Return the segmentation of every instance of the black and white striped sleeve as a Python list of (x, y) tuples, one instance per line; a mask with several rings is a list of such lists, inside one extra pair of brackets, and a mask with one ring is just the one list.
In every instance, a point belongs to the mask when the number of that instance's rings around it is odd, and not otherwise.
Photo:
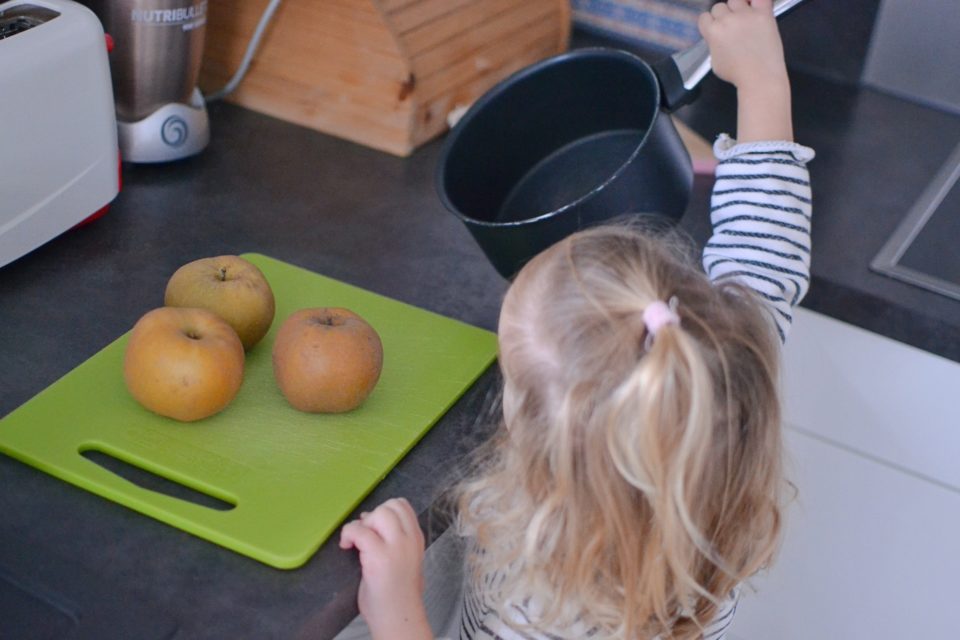
[(778, 141), (737, 144), (732, 138), (722, 134), (713, 146), (719, 161), (711, 203), (711, 218), (713, 233), (703, 252), (703, 266), (711, 280), (734, 278), (753, 289), (765, 300), (781, 338), (785, 340), (792, 321), (792, 310), (804, 296), (809, 286), (810, 270), (811, 188), (806, 163), (814, 157), (813, 149), (791, 142)]
[(727, 636), (727, 631), (731, 624), (735, 615), (740, 596), (740, 592), (739, 587), (734, 589), (730, 596), (725, 602), (721, 603), (720, 609), (715, 617), (704, 629), (702, 640), (726, 640)]

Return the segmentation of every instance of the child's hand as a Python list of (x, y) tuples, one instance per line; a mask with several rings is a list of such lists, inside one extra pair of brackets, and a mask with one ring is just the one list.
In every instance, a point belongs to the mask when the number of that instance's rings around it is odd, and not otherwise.
[(740, 88), (754, 83), (782, 81), (786, 73), (782, 44), (772, 9), (772, 0), (730, 0), (714, 5), (710, 11), (700, 16), (698, 26), (710, 49), (713, 70), (716, 75)]
[(737, 87), (739, 104), (737, 136), (741, 142), (756, 140), (792, 140), (792, 127), (790, 111), (790, 90), (782, 44), (773, 10), (773, 0), (729, 0), (713, 6), (710, 12), (702, 14), (699, 19), (699, 29), (710, 50), (714, 74)]
[(425, 542), (416, 514), (407, 500), (399, 498), (387, 501), (368, 514), (362, 514), (360, 519), (348, 523), (342, 528), (339, 546), (344, 549), (357, 548), (362, 569), (362, 577), (358, 595), (358, 606), (370, 629), (374, 638), (432, 638), (423, 605), (424, 585), (422, 571)]

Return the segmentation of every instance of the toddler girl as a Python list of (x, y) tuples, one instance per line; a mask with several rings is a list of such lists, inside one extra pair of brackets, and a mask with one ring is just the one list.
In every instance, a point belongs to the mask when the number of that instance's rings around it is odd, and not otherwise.
[[(701, 17), (700, 29), (711, 50), (715, 74), (738, 88), (738, 142), (723, 135), (714, 146), (719, 160), (710, 216), (715, 230), (703, 253), (704, 275), (677, 241), (622, 224), (581, 231), (545, 251), (523, 268), (506, 294), (499, 325), (500, 364), (503, 374), (503, 426), (488, 448), (483, 466), (458, 489), (458, 528), (471, 542), (467, 561), (469, 582), (461, 615), (462, 638), (722, 638), (735, 609), (739, 584), (770, 562), (781, 530), (781, 445), (778, 376), (779, 350), (791, 323), (791, 310), (806, 292), (809, 276), (810, 187), (805, 164), (814, 152), (792, 142), (789, 84), (770, 0), (728, 0)], [(375, 639), (433, 638), (422, 605), (423, 537), (410, 504), (397, 498), (343, 527), (340, 546), (359, 550), (363, 573), (358, 603)]]

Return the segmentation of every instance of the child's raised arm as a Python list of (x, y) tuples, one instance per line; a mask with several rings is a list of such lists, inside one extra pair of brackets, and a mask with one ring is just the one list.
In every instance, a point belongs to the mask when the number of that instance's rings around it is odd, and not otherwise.
[(790, 87), (779, 33), (773, 13), (772, 0), (730, 0), (716, 5), (700, 18), (699, 27), (709, 47), (716, 76), (736, 86), (738, 103), (737, 140), (722, 135), (714, 147), (719, 161), (711, 203), (711, 219), (714, 231), (703, 252), (703, 265), (711, 280), (733, 279), (753, 289), (766, 303), (781, 339), (785, 340), (792, 321), (792, 311), (806, 293), (810, 279), (811, 187), (806, 163), (813, 158), (813, 150), (793, 142)]
[(737, 138), (739, 142), (774, 140), (793, 141), (790, 96), (790, 87), (785, 65), (782, 45), (773, 11), (772, 0), (730, 0), (714, 5), (710, 12), (702, 14), (699, 21), (699, 28), (710, 49), (714, 74), (737, 87), (738, 105)]

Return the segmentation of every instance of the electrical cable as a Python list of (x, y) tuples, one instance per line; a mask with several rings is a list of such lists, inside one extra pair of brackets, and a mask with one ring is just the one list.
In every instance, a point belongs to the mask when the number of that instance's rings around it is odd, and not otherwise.
[(207, 104), (221, 99), (233, 92), (245, 76), (251, 63), (265, 31), (282, 0), (270, 0), (259, 21), (245, 52), (239, 67), (223, 88), (203, 98)]

